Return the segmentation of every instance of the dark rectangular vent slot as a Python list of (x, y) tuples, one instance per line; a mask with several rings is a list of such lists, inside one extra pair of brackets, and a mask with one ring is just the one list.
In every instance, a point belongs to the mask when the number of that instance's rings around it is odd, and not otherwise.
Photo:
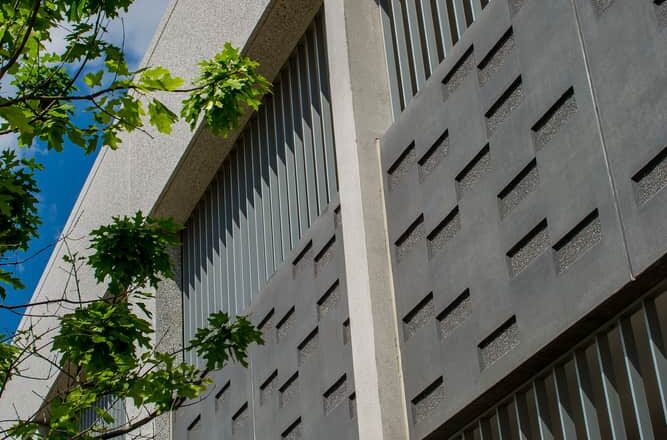
[(549, 237), (546, 218), (534, 228), (507, 253), (507, 257), (509, 258), (510, 270), (512, 276), (516, 276), (522, 271), (548, 247), (550, 239)]
[(647, 202), (667, 186), (667, 147), (665, 147), (646, 165), (631, 178), (635, 183), (635, 192), (638, 203), (642, 205)]
[(439, 314), (437, 318), (439, 325), (440, 335), (443, 340), (454, 332), (459, 326), (465, 322), (472, 313), (472, 301), (470, 295), (469, 289), (467, 289), (459, 296)]
[(301, 418), (299, 418), (291, 424), (280, 436), (285, 440), (298, 440), (302, 438), (301, 425)]
[(324, 294), (318, 301), (318, 314), (320, 318), (331, 311), (336, 308), (336, 307), (340, 301), (339, 280), (336, 280), (332, 285)]
[(591, 248), (601, 241), (602, 233), (598, 210), (596, 209), (577, 225), (554, 246), (558, 273), (564, 272), (577, 260)]
[(274, 329), (273, 321), (274, 315), (274, 309), (271, 309), (262, 320), (258, 326), (258, 328), (262, 333), (265, 342), (269, 341), (272, 333)]
[(246, 401), (242, 406), (232, 417), (232, 432), (237, 433), (238, 431), (246, 426), (248, 417), (248, 404)]
[(490, 169), (491, 168), (490, 149), (489, 144), (486, 144), (480, 151), (465, 167), (455, 178), (457, 189), (458, 198), (460, 199), (473, 188)]
[(294, 259), (293, 262), (293, 266), (297, 266), (304, 258), (307, 253), (311, 250), (312, 246), (312, 241), (309, 241)]
[(500, 207), (501, 218), (504, 218), (526, 198), (539, 187), (540, 179), (536, 159), (533, 159), (498, 195)]
[(229, 388), (230, 386), (230, 381), (227, 381), (216, 394), (215, 396), (216, 400), (220, 400), (224, 395)]
[(298, 372), (296, 372), (283, 384), (279, 390), (280, 394), (279, 405), (281, 408), (287, 406), (294, 398), (298, 396), (299, 390)]
[(302, 365), (305, 361), (311, 357), (318, 351), (319, 347), (319, 339), (318, 328), (316, 327), (301, 343), (298, 347), (298, 357), (299, 365)]
[(272, 374), (264, 381), (260, 387), (260, 404), (264, 404), (271, 395), (275, 392), (276, 388), (276, 382), (278, 371), (274, 370)]
[(547, 111), (532, 128), (534, 135), (536, 148), (538, 151), (550, 143), (560, 130), (571, 118), (578, 110), (577, 103), (575, 97), (574, 90), (571, 86)]
[(515, 316), (513, 316), (492, 333), (479, 344), (480, 356), (482, 365), (482, 369), (485, 369), (507, 354), (519, 344), (519, 334)]
[(443, 79), (443, 82), (449, 94), (453, 93), (462, 83), (473, 69), (473, 46), (470, 46), (465, 52), (460, 59)]
[(419, 302), (404, 318), (404, 331), (406, 340), (410, 339), (418, 330), (428, 324), (433, 318), (435, 314), (433, 299), (433, 293), (429, 293), (426, 297)]
[(337, 380), (335, 384), (330, 387), (323, 395), (324, 405), (324, 411), (325, 415), (329, 414), (337, 407), (346, 400), (347, 396), (347, 387), (346, 376), (345, 373), (342, 377)]
[(389, 178), (389, 188), (390, 190), (398, 186), (409, 173), (416, 160), (415, 159), (415, 144), (413, 140), (390, 167), (388, 170)]
[(192, 431), (199, 427), (199, 424), (201, 420), (201, 415), (197, 415), (192, 422), (188, 425), (187, 430), (188, 431)]
[(400, 261), (405, 256), (424, 239), (423, 221), (423, 216), (421, 213), (419, 216), (398, 239), (395, 244), (397, 248), (397, 256)]
[(456, 206), (434, 230), (427, 236), (429, 249), (429, 255), (432, 256), (443, 249), (446, 245), (461, 229), (461, 223), (458, 206)]
[(429, 175), (434, 170), (435, 170), (447, 154), (449, 149), (449, 137), (446, 129), (424, 155), (419, 159), (418, 163), (420, 167), (420, 176), (423, 178)]
[(487, 126), (490, 134), (494, 133), (505, 121), (515, 109), (519, 107), (523, 99), (522, 79), (520, 75), (498, 99), (490, 108), (485, 115), (487, 119)]
[(315, 257), (315, 273), (318, 274), (324, 266), (332, 260), (335, 252), (335, 245), (336, 239), (335, 234), (323, 247)]
[(482, 86), (485, 85), (494, 73), (500, 70), (514, 49), (514, 42), (513, 29), (510, 27), (479, 64), (478, 68), (480, 72), (480, 82)]
[(287, 336), (289, 329), (293, 327), (295, 319), (295, 307), (292, 307), (277, 324), (277, 336), (279, 342)]
[(412, 407), (414, 423), (417, 424), (428, 418), (431, 414), (441, 403), (444, 399), (444, 385), (443, 378), (440, 377), (431, 384), (412, 400)]

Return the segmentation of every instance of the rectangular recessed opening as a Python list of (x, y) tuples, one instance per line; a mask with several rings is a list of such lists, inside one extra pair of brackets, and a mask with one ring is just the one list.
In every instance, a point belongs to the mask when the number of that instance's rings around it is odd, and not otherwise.
[(356, 405), (356, 393), (352, 393), (349, 397), (349, 411), (350, 417), (351, 419), (355, 419), (357, 414)]
[(269, 341), (274, 329), (273, 321), (274, 315), (274, 309), (272, 308), (265, 316), (259, 324), (258, 329), (262, 332), (263, 338), (265, 342)]
[(333, 236), (322, 248), (315, 257), (315, 261), (319, 262), (327, 258), (327, 254), (330, 253), (336, 240), (336, 236)]
[(316, 276), (326, 264), (332, 260), (335, 252), (335, 245), (336, 239), (335, 234), (322, 248), (315, 257), (315, 270)]
[(478, 65), (478, 68), (480, 72), (480, 82), (482, 86), (485, 85), (494, 73), (500, 70), (514, 49), (514, 39), (512, 26), (501, 36), (498, 42), (494, 45)]
[(279, 342), (284, 339), (287, 335), (289, 329), (293, 327), (295, 319), (295, 308), (294, 306), (288, 310), (288, 311), (278, 323), (277, 326), (277, 337)]
[[(474, 47), (470, 46), (448, 73), (442, 81), (446, 89), (449, 94), (453, 93), (462, 83), (468, 75), (473, 69), (473, 53)], [(455, 26), (452, 31), (457, 28)]]
[(490, 134), (494, 133), (505, 121), (511, 114), (514, 110), (518, 108), (523, 100), (522, 79), (520, 75), (495, 102), (486, 113), (485, 116), (487, 120), (487, 126)]
[(636, 199), (639, 205), (643, 205), (655, 196), (659, 192), (667, 186), (667, 147), (665, 147), (638, 172), (632, 178), (634, 183)]
[(491, 168), (490, 147), (487, 143), (480, 151), (464, 168), (455, 178), (458, 197), (460, 199), (473, 188), (490, 169)]
[(439, 328), (439, 332), (442, 339), (446, 339), (450, 335), (461, 325), (465, 322), (472, 313), (472, 301), (470, 295), (469, 289), (467, 289), (461, 294), (438, 315), (437, 318)]
[(534, 134), (535, 146), (538, 151), (550, 143), (560, 130), (571, 118), (578, 110), (573, 87), (570, 87), (546, 112), (534, 125), (532, 128)]
[(246, 401), (241, 407), (232, 417), (232, 433), (236, 433), (247, 425), (248, 413), (248, 404)]
[(448, 130), (445, 130), (433, 144), (423, 156), (419, 159), (418, 163), (420, 167), (420, 177), (424, 178), (437, 168), (437, 167), (448, 153), (449, 145), (449, 141)]
[(221, 400), (224, 396), (226, 392), (229, 388), (230, 386), (230, 381), (228, 380), (220, 389), (216, 394), (215, 396), (216, 400)]
[(300, 417), (290, 425), (280, 436), (285, 440), (297, 440), (302, 438), (301, 425), (301, 419)]
[(423, 214), (420, 214), (417, 218), (398, 239), (395, 243), (397, 250), (397, 256), (399, 260), (406, 256), (413, 248), (423, 241), (424, 237), (423, 223), (424, 219)]
[(299, 393), (298, 372), (296, 372), (281, 386), (279, 390), (280, 396), (279, 401), (279, 405), (281, 408), (287, 406), (291, 402), (297, 397)]
[(315, 354), (319, 349), (319, 338), (318, 329), (317, 327), (298, 345), (298, 356), (299, 366), (301, 366), (304, 362)]
[(335, 309), (340, 300), (339, 287), (339, 280), (336, 280), (327, 290), (318, 301), (318, 315), (320, 318)]
[(482, 367), (482, 369), (485, 369), (507, 354), (519, 344), (519, 334), (515, 316), (514, 315), (493, 332), (478, 345)]
[(325, 416), (331, 412), (342, 403), (346, 400), (347, 394), (347, 387), (346, 376), (344, 373), (343, 376), (336, 381), (323, 395), (324, 406), (324, 410)]
[(198, 429), (201, 419), (201, 415), (197, 415), (189, 425), (188, 424), (187, 431), (193, 431)]
[(560, 240), (554, 247), (557, 270), (559, 274), (565, 271), (585, 253), (601, 241), (602, 233), (598, 210), (596, 209), (587, 216)]
[(433, 293), (431, 292), (424, 298), (403, 318), (405, 339), (408, 340), (421, 328), (429, 323), (435, 314), (433, 302)]
[(458, 205), (456, 206), (434, 230), (427, 236), (429, 249), (429, 256), (431, 257), (443, 249), (450, 240), (454, 238), (461, 228), (461, 223)]
[(444, 399), (444, 383), (442, 375), (426, 388), (411, 401), (414, 423), (417, 424), (428, 418)]
[(278, 371), (274, 370), (271, 374), (260, 386), (260, 404), (264, 404), (267, 400), (275, 391), (277, 386), (276, 386)]
[(413, 140), (405, 149), (388, 169), (389, 181), (389, 188), (390, 190), (398, 186), (409, 173), (415, 162), (415, 144)]
[(294, 265), (292, 266), (297, 266), (304, 258), (309, 251), (311, 250), (312, 246), (312, 240), (309, 240), (303, 248), (294, 259), (292, 264)]
[(498, 195), (500, 207), (501, 218), (504, 218), (526, 198), (539, 187), (540, 179), (536, 159), (533, 159), (527, 166), (522, 169), (519, 173)]
[(546, 249), (549, 247), (550, 238), (548, 233), (547, 222), (545, 218), (513, 247), (507, 254), (509, 261), (511, 275), (516, 276), (528, 266)]

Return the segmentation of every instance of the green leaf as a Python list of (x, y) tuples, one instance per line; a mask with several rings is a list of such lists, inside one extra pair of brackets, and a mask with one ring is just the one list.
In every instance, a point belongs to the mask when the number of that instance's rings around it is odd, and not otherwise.
[(148, 106), (148, 112), (151, 124), (157, 128), (159, 132), (166, 134), (170, 134), (172, 130), (172, 125), (178, 120), (178, 116), (157, 99), (153, 99)]
[(104, 71), (100, 70), (99, 72), (93, 73), (94, 72), (89, 73), (84, 76), (84, 81), (86, 85), (91, 88), (96, 87), (101, 85), (102, 79), (104, 75)]
[(9, 106), (0, 108), (0, 117), (4, 119), (9, 123), (11, 127), (21, 132), (33, 133), (33, 128), (30, 124), (30, 117), (26, 113), (28, 112), (16, 106)]
[(144, 71), (141, 76), (138, 84), (141, 89), (148, 91), (174, 91), (184, 83), (184, 79), (177, 77), (172, 77), (170, 72), (166, 68), (158, 66), (158, 67), (149, 68)]

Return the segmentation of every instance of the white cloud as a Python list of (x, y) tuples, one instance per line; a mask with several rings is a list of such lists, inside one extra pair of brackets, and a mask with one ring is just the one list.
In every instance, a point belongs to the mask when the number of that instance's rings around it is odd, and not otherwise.
[(110, 41), (120, 45), (123, 39), (123, 27), (125, 36), (124, 48), (127, 57), (136, 60), (140, 60), (143, 56), (149, 45), (156, 30), (158, 24), (170, 0), (136, 0), (130, 7), (128, 12), (122, 14), (122, 21), (118, 19), (114, 20), (109, 27), (109, 32), (108, 37)]
[[(170, 0), (135, 0), (127, 12), (123, 12), (120, 16), (109, 23), (107, 27), (108, 31), (104, 38), (109, 41), (119, 46), (123, 44), (126, 56), (129, 60), (140, 60), (147, 48), (169, 1)], [(65, 23), (51, 31), (51, 40), (46, 46), (47, 50), (62, 53), (67, 44), (65, 38), (72, 26)]]

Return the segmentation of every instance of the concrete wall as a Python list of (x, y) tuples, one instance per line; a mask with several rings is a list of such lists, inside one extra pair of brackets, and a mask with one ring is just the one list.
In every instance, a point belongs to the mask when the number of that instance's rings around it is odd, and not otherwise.
[[(151, 212), (193, 139), (193, 134), (185, 124), (178, 124), (169, 137), (156, 136), (152, 139), (139, 132), (123, 136), (123, 144), (117, 152), (102, 149), (85, 183), (64, 229), (65, 235), (73, 239), (69, 244), (71, 251), (85, 253), (87, 242), (85, 238), (90, 230), (109, 222), (112, 216), (133, 213), (138, 210)], [(197, 71), (197, 63), (214, 55), (228, 41), (237, 46), (245, 46), (266, 8), (268, 1), (248, 1), (240, 3), (235, 1), (174, 0), (168, 8), (152, 45), (144, 59), (143, 65), (162, 65), (187, 80), (193, 78)], [(46, 395), (53, 382), (55, 373), (48, 363), (35, 359), (30, 362), (28, 373), (39, 380), (19, 378), (10, 382), (0, 402), (0, 419), (11, 419), (17, 411), (21, 415), (31, 414), (38, 409), (41, 403), (40, 395)], [(61, 243), (53, 252), (33, 296), (32, 301), (40, 301), (50, 298), (59, 298), (64, 290), (73, 296), (75, 292), (61, 259), (68, 251)], [(56, 328), (56, 320), (48, 318), (24, 318), (19, 327), (23, 329), (32, 326), (38, 334), (44, 334), (46, 343)], [(85, 299), (102, 294), (89, 273), (82, 273), (80, 288)], [(221, 162), (226, 152), (222, 140), (208, 138), (216, 159)], [(181, 98), (177, 96), (165, 97), (165, 103), (177, 110)], [(30, 314), (38, 314), (45, 309), (36, 308), (30, 309)], [(189, 212), (183, 212), (176, 217), (186, 218)], [(190, 198), (197, 200), (199, 193)]]
[[(666, 254), (667, 90), (667, 3), (587, 0), (492, 0), (394, 123), (392, 116), (379, 4), (374, 0), (325, 0), (325, 6), (340, 190), (339, 201), (317, 220), (291, 257), (247, 310), (265, 332), (268, 345), (251, 349), (251, 367), (246, 370), (234, 365), (210, 374), (216, 385), (207, 398), (157, 422), (160, 438), (347, 438), (382, 439), (433, 438), (454, 433), (512, 387), (532, 376), (526, 366), (573, 328), (591, 328), (611, 318), (638, 290), (634, 288)], [(142, 210), (185, 221), (229, 152), (235, 138), (222, 139), (178, 125), (170, 138), (129, 135), (119, 152), (101, 152), (67, 225), (73, 237), (82, 236), (114, 215)], [(187, 79), (196, 74), (196, 61), (212, 56), (228, 40), (261, 62), (265, 75), (273, 79), (322, 2), (314, 0), (239, 1), (179, 0), (172, 3), (145, 63), (163, 64)], [(0, 404), (0, 419), (13, 412), (12, 403), (22, 414), (36, 410), (51, 381), (15, 380)], [(179, 279), (165, 281), (157, 291), (158, 329), (178, 328)], [(40, 299), (65, 288), (66, 277), (59, 269), (63, 248), (55, 251), (33, 298)], [(324, 311), (320, 302), (332, 286), (337, 298), (335, 306)], [(572, 346), (566, 344), (537, 360), (545, 364)], [(101, 294), (86, 275), (82, 285), (90, 296)], [(32, 372), (48, 376), (47, 364), (34, 363)], [(591, 311), (605, 308), (605, 318), (591, 318)], [(652, 269), (649, 284), (666, 274)], [(327, 254), (326, 265), (318, 264), (315, 256)], [(53, 321), (42, 321), (40, 328), (53, 328)]]
[(625, 287), (667, 252), (667, 194), (665, 177), (667, 134), (667, 91), (665, 7), (653, 2), (551, 1), (491, 2), (382, 139), (382, 156), (394, 279), (411, 438), (424, 438), (444, 424), (440, 435), (453, 434), (450, 420), (589, 313)]

